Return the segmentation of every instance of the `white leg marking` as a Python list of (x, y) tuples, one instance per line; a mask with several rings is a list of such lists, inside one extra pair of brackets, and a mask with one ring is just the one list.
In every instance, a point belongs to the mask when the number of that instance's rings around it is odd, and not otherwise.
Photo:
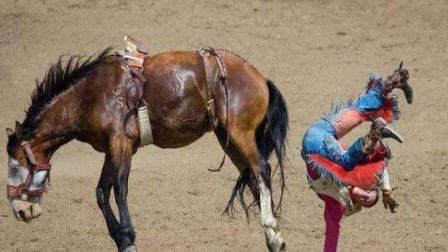
[(135, 245), (132, 245), (126, 248), (121, 252), (136, 252), (137, 250)]
[(269, 251), (274, 252), (282, 251), (281, 250), (284, 243), (280, 231), (278, 230), (277, 221), (273, 214), (271, 202), (272, 198), (271, 197), (271, 193), (267, 186), (262, 181), (259, 185), (260, 193), (260, 201), (261, 221), (263, 226), (265, 230), (265, 234), (268, 247)]
[(273, 214), (271, 204), (271, 193), (269, 189), (267, 187), (264, 182), (263, 182), (259, 184), (260, 192), (260, 197), (261, 217), (262, 225), (267, 228), (269, 227), (274, 228), (277, 226), (277, 222)]

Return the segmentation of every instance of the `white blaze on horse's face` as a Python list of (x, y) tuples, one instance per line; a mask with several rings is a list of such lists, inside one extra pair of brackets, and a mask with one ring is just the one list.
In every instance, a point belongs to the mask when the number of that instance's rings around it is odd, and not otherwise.
[[(30, 197), (26, 194), (22, 194), (20, 199), (13, 199), (10, 201), (13, 212), (15, 216), (18, 220), (22, 220), (26, 222), (30, 222), (34, 218), (40, 217), (42, 211), (39, 205), (41, 197)], [(8, 161), (8, 173), (7, 184), (10, 186), (19, 186), (25, 182), (29, 173), (28, 169), (22, 166), (18, 160), (13, 157), (9, 156)], [(38, 172), (34, 177), (31, 184), (30, 188), (31, 190), (40, 188), (44, 187), (43, 182), (46, 177), (47, 172), (45, 171), (43, 172)]]
[(28, 170), (23, 167), (18, 160), (10, 156), (9, 155), (8, 162), (8, 180), (7, 178), (8, 185), (13, 186), (17, 186), (25, 182), (26, 179), (28, 175)]

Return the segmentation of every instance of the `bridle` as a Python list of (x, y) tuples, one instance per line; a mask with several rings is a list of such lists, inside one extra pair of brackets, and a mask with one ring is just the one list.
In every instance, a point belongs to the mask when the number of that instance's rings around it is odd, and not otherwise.
[(21, 142), (21, 148), (26, 160), (27, 164), (27, 168), (29, 172), (25, 181), (25, 182), (17, 186), (7, 185), (7, 197), (11, 200), (21, 198), (25, 194), (32, 197), (36, 197), (40, 196), (47, 191), (46, 186), (36, 189), (31, 190), (31, 187), (33, 179), (36, 174), (41, 171), (46, 171), (48, 172), (46, 176), (43, 180), (44, 185), (46, 180), (50, 181), (50, 176), (51, 164), (46, 164), (38, 163), (35, 158), (28, 141)]

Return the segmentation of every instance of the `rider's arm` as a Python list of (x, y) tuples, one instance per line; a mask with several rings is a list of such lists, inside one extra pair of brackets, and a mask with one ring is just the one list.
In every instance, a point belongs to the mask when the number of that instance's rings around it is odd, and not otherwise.
[(384, 172), (380, 181), (379, 182), (378, 187), (391, 190), (390, 180), (389, 175), (387, 168), (385, 168)]
[(394, 188), (393, 190), (391, 187), (389, 178), (389, 174), (386, 167), (384, 171), (382, 178), (379, 183), (378, 185), (383, 193), (383, 202), (385, 209), (389, 208), (392, 213), (396, 213), (396, 209), (399, 205), (397, 201), (395, 199), (393, 193)]

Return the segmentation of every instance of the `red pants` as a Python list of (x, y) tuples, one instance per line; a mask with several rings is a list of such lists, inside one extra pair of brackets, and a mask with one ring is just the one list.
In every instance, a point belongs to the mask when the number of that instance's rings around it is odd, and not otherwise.
[[(337, 251), (337, 247), (339, 235), (340, 225), (341, 220), (345, 211), (345, 206), (341, 204), (337, 201), (329, 196), (318, 194), (318, 195), (325, 203), (324, 217), (326, 224), (325, 233), (325, 237), (324, 252), (333, 252)], [(311, 170), (310, 167), (307, 167), (307, 171), (310, 178), (314, 180), (319, 178), (320, 176), (316, 173)]]

